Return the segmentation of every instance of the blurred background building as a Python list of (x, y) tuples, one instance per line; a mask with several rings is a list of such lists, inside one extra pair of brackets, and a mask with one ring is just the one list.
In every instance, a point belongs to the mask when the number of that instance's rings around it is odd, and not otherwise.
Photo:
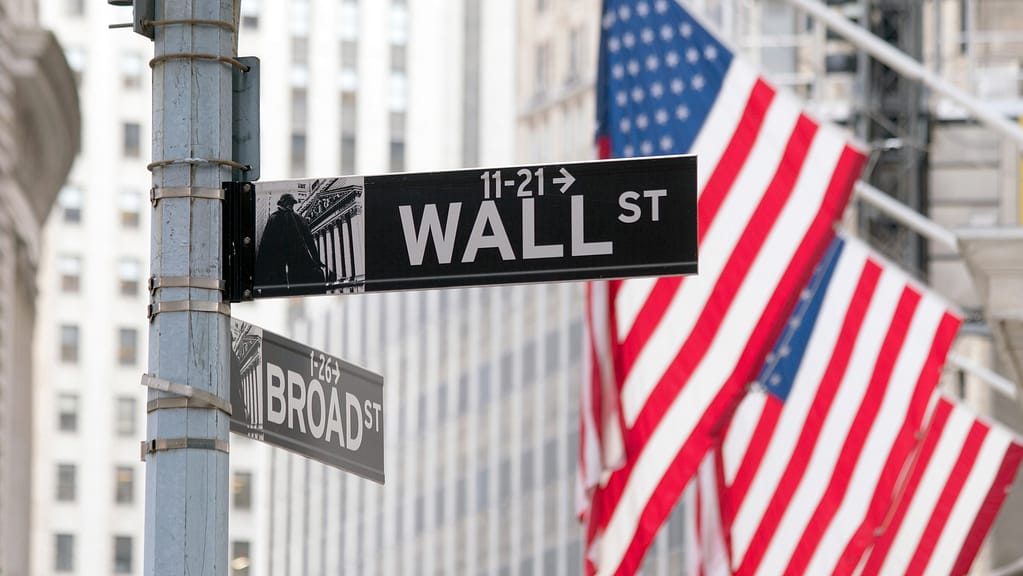
[(54, 35), (40, 26), (34, 1), (0, 0), (0, 575), (30, 575), (31, 525), (31, 502), (38, 495), (32, 464), (33, 391), (36, 385), (46, 385), (33, 379), (31, 361), (37, 315), (48, 303), (38, 301), (37, 275), (43, 251), (43, 224), (79, 147), (80, 116), (72, 72)]
[[(566, 284), (314, 298), (233, 306), (233, 313), (385, 375), (387, 485), (380, 486), (288, 453), (232, 436), (231, 574), (579, 574), (582, 548), (574, 511), (579, 381), (582, 376), (582, 286)], [(600, 5), (599, 0), (388, 0), (242, 0), (239, 53), (262, 59), (262, 180), (592, 159)], [(35, 356), (33, 574), (135, 573), (141, 568), (144, 473), (138, 455), (146, 396), (138, 377), (145, 369), (149, 221), (150, 41), (126, 31), (108, 31), (106, 25), (127, 19), (126, 12), (84, 0), (40, 1), (40, 21), (57, 32), (77, 83), (83, 109), (82, 150), (42, 235)], [(898, 77), (782, 0), (684, 0), (777, 83), (800, 93), (818, 115), (848, 126), (872, 151), (864, 179), (950, 228), (1001, 229), (1023, 221), (1019, 149), (968, 119), (958, 107)], [(1023, 114), (1020, 67), (1023, 52), (1023, 3), (1013, 0), (827, 0), (837, 9), (1013, 118)], [(970, 316), (955, 353), (1021, 381), (1010, 330), (993, 330), (990, 282), (955, 252), (924, 240), (869, 206), (856, 202), (849, 219), (872, 244), (962, 307)], [(0, 304), (0, 427), (18, 421), (29, 398), (2, 386), (21, 379), (5, 358), (27, 358), (26, 340), (7, 337), (28, 306)], [(16, 214), (1, 221), (0, 263), (3, 298), (31, 298), (31, 268), (15, 268), (20, 241), (31, 256), (31, 221)], [(1017, 485), (975, 570), (983, 575), (1022, 557), (1023, 488)], [(1020, 403), (1008, 402), (986, 384), (957, 368), (946, 369), (946, 386), (978, 410), (1020, 430)], [(681, 510), (675, 510), (647, 557), (647, 574), (679, 574), (683, 567)], [(30, 2), (10, 2), (0, 32), (0, 48), (17, 53), (12, 14), (31, 22)], [(38, 177), (4, 183), (41, 215), (53, 196), (38, 196)], [(6, 490), (7, 454), (28, 458), (24, 444), (0, 443), (0, 490)], [(33, 166), (20, 150), (5, 175)], [(0, 508), (29, 505), (0, 492)], [(73, 139), (58, 138), (47, 159)], [(1002, 258), (1003, 271), (1022, 264)]]

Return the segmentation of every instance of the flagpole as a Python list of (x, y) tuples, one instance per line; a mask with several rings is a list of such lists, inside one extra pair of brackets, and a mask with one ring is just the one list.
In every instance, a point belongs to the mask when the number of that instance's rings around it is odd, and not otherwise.
[(817, 0), (787, 0), (787, 1), (826, 23), (833, 30), (872, 56), (910, 79), (919, 81), (932, 90), (954, 101), (971, 114), (980, 122), (1023, 148), (1023, 127), (1011, 121), (967, 92), (953, 85), (938, 75), (925, 68), (921, 63), (890, 45)]
[(1016, 385), (1007, 378), (965, 357), (952, 353), (947, 356), (948, 363), (954, 365), (958, 368), (986, 382), (990, 386), (1010, 399), (1015, 400), (1017, 397), (1017, 392)]
[(858, 198), (879, 209), (888, 215), (921, 235), (954, 251), (958, 254), (960, 250), (958, 236), (952, 231), (944, 227), (867, 183), (862, 180), (855, 183), (854, 192)]

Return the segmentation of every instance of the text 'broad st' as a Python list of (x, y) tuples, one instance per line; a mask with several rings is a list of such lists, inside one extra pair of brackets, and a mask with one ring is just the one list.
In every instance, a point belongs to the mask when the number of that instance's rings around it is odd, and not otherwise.
[(383, 424), (383, 380), (381, 376), (232, 317), (232, 431), (289, 450), (381, 483), (384, 479)]

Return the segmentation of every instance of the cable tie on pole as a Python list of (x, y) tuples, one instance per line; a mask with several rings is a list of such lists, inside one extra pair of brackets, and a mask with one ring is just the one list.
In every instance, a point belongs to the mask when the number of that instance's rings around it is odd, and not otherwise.
[(149, 278), (148, 283), (150, 294), (161, 288), (194, 288), (211, 290), (224, 291), (226, 286), (225, 281), (221, 279), (207, 278), (196, 278), (188, 276), (154, 276)]
[(150, 197), (151, 203), (155, 206), (161, 199), (178, 198), (194, 198), (218, 200), (225, 200), (223, 188), (204, 187), (196, 186), (189, 187), (153, 187), (150, 191)]
[(203, 301), (187, 300), (180, 301), (158, 302), (149, 304), (148, 309), (148, 318), (151, 322), (158, 314), (170, 312), (205, 312), (218, 313), (230, 318), (230, 305), (226, 302)]
[(226, 166), (246, 172), (251, 171), (251, 166), (242, 164), (231, 160), (220, 159), (186, 158), (181, 159), (170, 159), (153, 162), (147, 165), (147, 170), (152, 171), (156, 168), (160, 168), (168, 166), (185, 164), (189, 165), (206, 164), (214, 164)]
[(150, 68), (155, 68), (156, 65), (170, 60), (185, 59), (193, 59), (217, 61), (238, 68), (244, 72), (248, 72), (250, 68), (246, 65), (234, 58), (230, 57), (207, 53), (175, 53), (173, 54), (166, 54), (155, 57), (149, 61)]
[(233, 411), (230, 401), (207, 391), (190, 386), (162, 379), (149, 374), (143, 374), (141, 378), (141, 384), (151, 389), (175, 395), (175, 397), (161, 398), (151, 401), (147, 405), (147, 412), (168, 408), (199, 408), (216, 409), (230, 416)]
[(233, 23), (224, 21), (208, 19), (168, 19), (164, 20), (144, 20), (142, 25), (156, 27), (176, 25), (207, 25), (220, 27), (233, 33), (237, 30)]
[(199, 438), (186, 437), (182, 438), (153, 439), (141, 442), (140, 451), (140, 459), (145, 462), (149, 454), (163, 451), (187, 449), (191, 449), (214, 450), (229, 454), (229, 446), (228, 442), (222, 440), (207, 438)]

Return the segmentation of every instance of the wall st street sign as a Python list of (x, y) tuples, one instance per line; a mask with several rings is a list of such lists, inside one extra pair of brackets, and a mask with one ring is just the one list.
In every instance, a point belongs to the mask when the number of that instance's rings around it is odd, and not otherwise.
[[(662, 157), (432, 172), (235, 184), (248, 187), (254, 224), (245, 223), (253, 238), (250, 251), (235, 258), (253, 270), (245, 298), (415, 289), (460, 286), (689, 274), (697, 272), (696, 156)], [(245, 232), (235, 232), (230, 241), (240, 247)]]
[(232, 408), (231, 431), (292, 451), (380, 483), (384, 483), (383, 380), (382, 376), (232, 317), (231, 400)]

